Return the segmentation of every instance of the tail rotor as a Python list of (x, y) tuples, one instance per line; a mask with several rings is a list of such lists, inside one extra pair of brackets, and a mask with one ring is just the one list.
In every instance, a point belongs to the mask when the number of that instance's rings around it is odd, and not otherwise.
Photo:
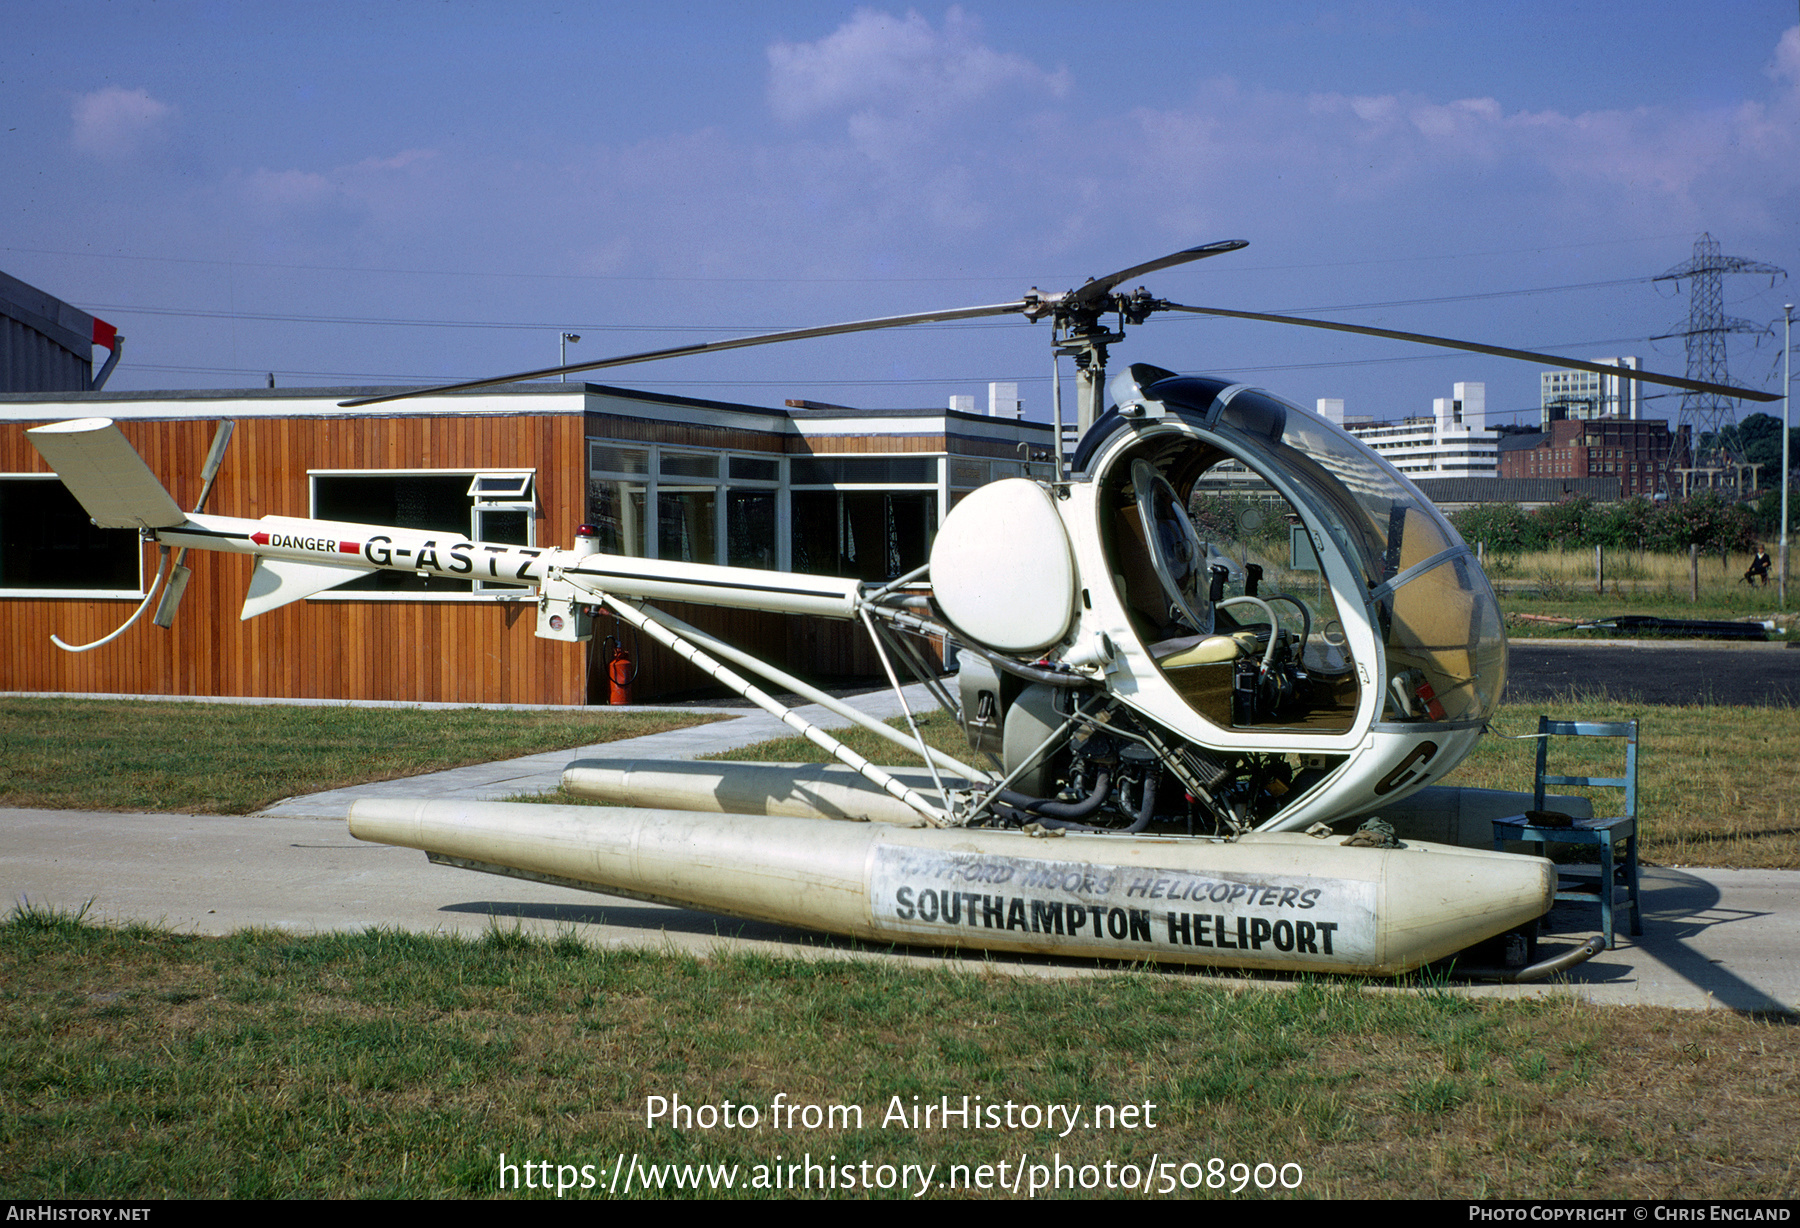
[[(203, 485), (193, 513), (183, 513), (113, 424), (101, 418), (35, 428), (26, 434), (101, 528), (134, 528), (147, 533), (154, 529), (174, 527), (203, 508), (224, 459), (235, 424), (221, 421), (202, 470)], [(157, 573), (144, 598), (132, 615), (110, 634), (84, 645), (72, 645), (52, 634), (52, 644), (71, 653), (89, 652), (117, 639), (140, 619), (162, 589), (162, 598), (153, 621), (164, 628), (170, 627), (191, 574), (185, 564), (186, 546), (174, 554), (172, 570), (170, 547), (163, 545)]]
[[(189, 548), (183, 546), (175, 555), (174, 566), (168, 583), (153, 619), (153, 624), (165, 629), (171, 628), (192, 572), (184, 563)], [(216, 477), (223, 463), (234, 428), (234, 423), (228, 420), (220, 422), (202, 470), (202, 488), (191, 514), (197, 515), (203, 511)]]

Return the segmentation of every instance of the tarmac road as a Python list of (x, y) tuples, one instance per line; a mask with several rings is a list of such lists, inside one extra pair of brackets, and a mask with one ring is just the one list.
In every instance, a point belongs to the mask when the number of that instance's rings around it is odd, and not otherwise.
[(1581, 698), (1610, 698), (1630, 703), (1771, 706), (1800, 707), (1800, 644), (1707, 642), (1660, 640), (1520, 640), (1510, 643), (1506, 701), (1528, 703)]

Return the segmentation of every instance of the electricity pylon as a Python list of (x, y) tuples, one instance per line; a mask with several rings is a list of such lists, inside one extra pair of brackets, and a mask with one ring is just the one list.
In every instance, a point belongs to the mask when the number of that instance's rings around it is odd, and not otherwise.
[[(1721, 255), (1718, 241), (1709, 233), (1703, 233), (1695, 242), (1691, 259), (1659, 275), (1654, 281), (1690, 281), (1690, 312), (1686, 329), (1655, 338), (1685, 337), (1688, 378), (1723, 384), (1729, 383), (1725, 335), (1729, 333), (1769, 333), (1765, 326), (1723, 314), (1723, 276), (1729, 273), (1770, 274), (1772, 283), (1786, 276), (1785, 270), (1759, 261)], [(1716, 393), (1686, 392), (1682, 398), (1679, 423), (1688, 426), (1697, 455), (1688, 463), (1697, 470), (1714, 469), (1732, 485), (1738, 486), (1745, 461), (1734, 432), (1728, 435), (1725, 428), (1737, 423), (1736, 403)]]

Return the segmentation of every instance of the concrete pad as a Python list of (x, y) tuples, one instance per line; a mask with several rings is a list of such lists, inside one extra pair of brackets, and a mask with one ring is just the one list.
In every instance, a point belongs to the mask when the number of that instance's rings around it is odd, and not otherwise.
[(708, 953), (725, 943), (781, 950), (815, 949), (832, 941), (798, 930), (433, 865), (419, 852), (354, 840), (342, 821), (266, 816), (209, 816), (0, 809), (0, 879), (10, 903), (72, 911), (87, 907), (90, 918), (107, 923), (141, 922), (184, 934), (221, 935), (254, 926), (305, 934), (387, 928), (478, 937), (493, 925), (551, 937), (573, 930), (593, 945), (630, 945)]
[[(477, 936), (496, 924), (550, 936), (572, 930), (591, 944), (707, 952), (750, 948), (776, 953), (887, 958), (922, 964), (977, 964), (985, 970), (1044, 976), (1083, 976), (1104, 971), (1093, 963), (924, 950), (876, 951), (834, 936), (433, 865), (418, 851), (356, 842), (343, 824), (351, 799), (366, 796), (488, 799), (556, 788), (565, 763), (579, 757), (688, 759), (792, 732), (775, 718), (755, 709), (721, 708), (732, 719), (684, 730), (296, 798), (251, 817), (0, 809), (0, 887), (9, 901), (74, 910), (90, 902), (97, 921), (159, 924), (180, 932), (218, 935), (253, 925), (306, 933), (388, 928)], [(1617, 945), (1555, 982), (1523, 986), (1470, 985), (1461, 990), (1478, 997), (1538, 997), (1563, 992), (1594, 1003), (1782, 1013), (1800, 1013), (1800, 872), (1647, 867), (1643, 874), (1645, 935), (1634, 939), (1620, 926)], [(1596, 933), (1598, 908), (1561, 904), (1551, 915), (1546, 954)], [(891, 692), (855, 698), (858, 707), (885, 720), (901, 711)], [(1280, 985), (1281, 977), (1219, 974), (1220, 983)], [(829, 728), (843, 721), (815, 707), (801, 713)], [(912, 687), (906, 699), (916, 712), (930, 706), (922, 687)]]
[[(1625, 908), (1615, 906), (1615, 947), (1572, 970), (1556, 985), (1475, 988), (1478, 995), (1535, 996), (1559, 992), (1597, 1003), (1789, 1014), (1800, 1013), (1800, 871), (1658, 868), (1641, 870), (1643, 936), (1631, 937)], [(1550, 915), (1545, 946), (1557, 946), (1598, 933), (1598, 906), (1559, 903)]]
[[(139, 921), (189, 933), (222, 934), (253, 925), (306, 933), (387, 928), (478, 936), (494, 924), (549, 936), (572, 931), (594, 945), (678, 950), (700, 954), (750, 948), (772, 953), (897, 958), (909, 963), (978, 962), (984, 969), (1045, 976), (1090, 975), (1102, 970), (1090, 963), (923, 950), (879, 952), (833, 936), (432, 865), (419, 852), (355, 841), (341, 822), (278, 816), (201, 816), (0, 809), (0, 886), (10, 901), (73, 910), (93, 901), (90, 916), (106, 922)], [(1646, 870), (1645, 933), (1573, 970), (1562, 982), (1522, 986), (1468, 986), (1464, 991), (1480, 997), (1537, 997), (1564, 992), (1594, 1003), (1784, 1013), (1800, 1012), (1800, 871)], [(1598, 910), (1560, 905), (1546, 949), (1592, 935)], [(1280, 977), (1230, 978), (1230, 982), (1280, 984)]]

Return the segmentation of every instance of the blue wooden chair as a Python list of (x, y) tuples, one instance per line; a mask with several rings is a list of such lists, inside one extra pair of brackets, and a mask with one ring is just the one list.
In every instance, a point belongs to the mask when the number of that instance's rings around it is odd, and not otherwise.
[[(1642, 935), (1637, 829), (1637, 777), (1638, 721), (1611, 722), (1559, 721), (1540, 716), (1534, 790), (1534, 811), (1494, 820), (1495, 849), (1502, 852), (1507, 841), (1532, 842), (1541, 857), (1550, 843), (1598, 848), (1600, 866), (1559, 865), (1555, 900), (1598, 903), (1601, 913), (1601, 927), (1609, 949), (1614, 947), (1614, 910), (1617, 888), (1624, 887), (1630, 911), (1630, 934)], [(1555, 775), (1547, 773), (1549, 746), (1552, 737), (1624, 738), (1625, 742), (1625, 773), (1618, 777)], [(1577, 819), (1544, 811), (1547, 785), (1620, 788), (1624, 791), (1623, 813), (1605, 818), (1608, 807), (1596, 800), (1594, 819)], [(1622, 860), (1614, 851), (1621, 842), (1624, 846)]]

